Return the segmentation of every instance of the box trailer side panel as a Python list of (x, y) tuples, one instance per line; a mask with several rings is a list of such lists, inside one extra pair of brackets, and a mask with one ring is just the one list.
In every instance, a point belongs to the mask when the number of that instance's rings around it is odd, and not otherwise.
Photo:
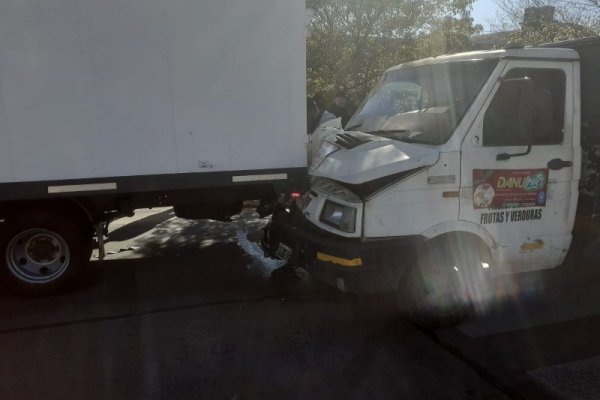
[(145, 207), (172, 205), (177, 216), (194, 219), (211, 218), (225, 220), (242, 210), (243, 200), (261, 199), (260, 210), (267, 214), (291, 189), (296, 189), (306, 181), (305, 38), (306, 9), (303, 1), (275, 0), (52, 0), (9, 0), (0, 2), (0, 280), (23, 293), (46, 294), (66, 289), (78, 281), (90, 258), (95, 235), (101, 252), (110, 221)]
[[(186, 172), (198, 171), (198, 163), (208, 162), (216, 170), (259, 169), (306, 166), (306, 143), (305, 6), (303, 1), (275, 0), (246, 1), (242, 0), (229, 0), (214, 2), (191, 2), (187, 0), (176, 0), (169, 3), (170, 26), (174, 28), (172, 45), (174, 106), (180, 169)], [(213, 138), (208, 141), (202, 140), (203, 136)]]
[(136, 182), (136, 191), (144, 188), (144, 181), (131, 178), (152, 177), (152, 189), (166, 189), (171, 180), (159, 177), (180, 174), (200, 186), (210, 185), (210, 179), (202, 179), (213, 173), (232, 181), (231, 177), (221, 173), (242, 170), (247, 173), (305, 167), (305, 3), (282, 0), (221, 0), (217, 2), (146, 0), (57, 0), (50, 2), (40, 0), (2, 1), (0, 14), (0, 183), (44, 182), (129, 177), (127, 183)]

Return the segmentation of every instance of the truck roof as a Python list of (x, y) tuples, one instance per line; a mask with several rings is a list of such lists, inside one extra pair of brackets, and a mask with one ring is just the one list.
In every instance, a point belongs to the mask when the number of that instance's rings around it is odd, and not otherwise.
[(409, 62), (391, 67), (388, 71), (425, 65), (435, 64), (453, 61), (461, 61), (481, 59), (501, 58), (540, 59), (550, 59), (573, 60), (580, 59), (577, 51), (566, 48), (512, 48), (508, 49), (483, 51), (476, 51), (460, 53), (448, 55), (443, 55)]

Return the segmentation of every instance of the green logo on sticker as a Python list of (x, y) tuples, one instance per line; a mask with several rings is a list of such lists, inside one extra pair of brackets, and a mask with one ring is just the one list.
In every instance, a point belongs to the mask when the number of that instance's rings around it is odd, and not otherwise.
[(538, 173), (528, 176), (524, 179), (523, 186), (523, 190), (527, 192), (535, 192), (541, 190), (545, 187), (546, 180), (546, 176), (544, 172), (538, 172)]

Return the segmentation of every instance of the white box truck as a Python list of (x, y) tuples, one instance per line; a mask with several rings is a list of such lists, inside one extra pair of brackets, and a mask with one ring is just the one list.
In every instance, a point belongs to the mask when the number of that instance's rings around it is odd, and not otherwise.
[(323, 134), (324, 141), (310, 171), (312, 187), (286, 217), (274, 221), (265, 232), (264, 247), (268, 253), (291, 258), (289, 262), (307, 266), (312, 275), (347, 292), (397, 290), (410, 316), (421, 322), (458, 322), (472, 307), (485, 307), (493, 297), (493, 276), (557, 267), (562, 263), (571, 245), (576, 219), (590, 227), (599, 192), (600, 84), (600, 38), (596, 37), (545, 46), (465, 53), (426, 59), (397, 66), (387, 71), (343, 131), (333, 135), (331, 128)]
[(109, 220), (132, 213), (136, 208), (173, 205), (178, 216), (194, 218), (222, 218), (240, 211), (242, 199), (268, 199), (301, 183), (306, 174), (305, 5), (303, 1), (276, 0), (230, 0), (208, 1), (186, 0), (19, 0), (0, 3), (0, 219), (0, 261), (3, 277), (23, 291), (43, 294), (70, 283), (90, 257), (94, 232), (100, 239)]

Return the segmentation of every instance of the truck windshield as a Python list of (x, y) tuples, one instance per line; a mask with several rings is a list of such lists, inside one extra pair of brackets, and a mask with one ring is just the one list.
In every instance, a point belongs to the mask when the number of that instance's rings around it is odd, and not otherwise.
[(347, 125), (346, 130), (358, 130), (408, 142), (438, 145), (446, 142), (460, 122), (477, 94), (497, 64), (497, 59), (479, 59), (464, 61), (454, 61), (415, 67), (402, 68), (386, 73), (357, 111)]

